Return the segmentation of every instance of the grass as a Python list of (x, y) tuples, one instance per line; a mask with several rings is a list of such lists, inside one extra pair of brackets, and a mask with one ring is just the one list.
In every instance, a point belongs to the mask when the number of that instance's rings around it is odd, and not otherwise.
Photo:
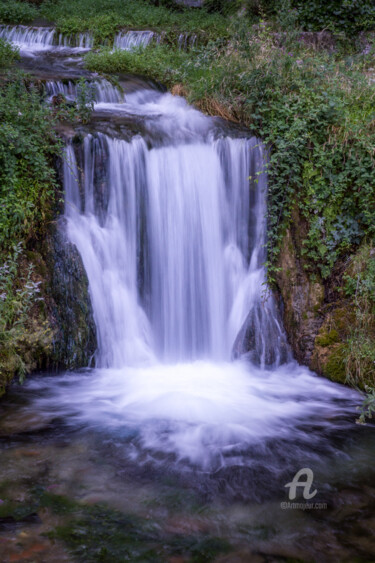
[(227, 35), (227, 20), (218, 13), (210, 14), (203, 9), (192, 10), (184, 9), (170, 10), (163, 6), (154, 6), (145, 0), (81, 0), (77, 2), (73, 0), (60, 0), (56, 1), (46, 0), (40, 8), (40, 15), (52, 22), (56, 23), (58, 30), (66, 34), (93, 31), (95, 38), (96, 44), (103, 44), (103, 42), (112, 40), (116, 32), (121, 28), (148, 29), (164, 32), (171, 38), (182, 32), (193, 32), (199, 34), (203, 32), (208, 38)]

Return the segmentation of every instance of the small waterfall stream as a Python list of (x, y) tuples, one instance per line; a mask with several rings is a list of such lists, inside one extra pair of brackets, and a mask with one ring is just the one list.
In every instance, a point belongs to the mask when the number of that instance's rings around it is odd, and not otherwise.
[(11, 26), (0, 26), (0, 37), (10, 42), (15, 46), (18, 47), (23, 55), (31, 55), (35, 52), (44, 51), (54, 49), (65, 49), (69, 48), (77, 51), (90, 50), (93, 46), (93, 36), (89, 33), (83, 33), (72, 36), (66, 36), (57, 33), (54, 28), (44, 27), (29, 27), (21, 25), (15, 27)]
[(151, 31), (145, 31), (129, 31), (124, 33), (122, 32), (117, 34), (114, 41), (114, 48), (128, 50), (142, 46), (147, 46), (152, 40), (158, 41), (161, 37)]
[[(58, 33), (53, 27), (28, 27), (23, 25), (15, 26), (8, 26), (0, 25), (0, 37), (10, 42), (15, 46), (19, 48), (23, 56), (32, 56), (36, 53), (45, 51), (72, 50), (76, 52), (80, 52), (92, 49), (94, 45), (94, 37), (92, 33), (87, 32), (74, 35), (65, 35)], [(162, 36), (152, 31), (144, 30), (140, 31), (130, 30), (125, 32), (120, 32), (115, 36), (113, 44), (113, 49), (128, 50), (147, 46), (151, 41), (160, 42)]]

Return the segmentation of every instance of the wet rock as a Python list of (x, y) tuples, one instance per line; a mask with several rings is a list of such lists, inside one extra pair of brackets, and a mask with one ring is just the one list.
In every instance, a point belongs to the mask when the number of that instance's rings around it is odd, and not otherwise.
[(289, 349), (286, 337), (281, 329), (281, 319), (279, 319), (278, 311), (274, 307), (270, 308), (266, 303), (260, 303), (250, 311), (234, 343), (232, 354), (233, 358), (238, 358), (244, 354), (248, 354), (252, 362), (257, 365), (266, 366), (270, 366), (282, 364), (288, 361), (289, 355)]
[(88, 282), (81, 258), (76, 248), (67, 238), (65, 220), (61, 218), (46, 240), (46, 263), (50, 279), (48, 284), (47, 291), (50, 301), (51, 323), (54, 328), (54, 337), (51, 355), (48, 359), (48, 365), (56, 369), (74, 369), (87, 366), (91, 363), (97, 346), (95, 326), (88, 288)]

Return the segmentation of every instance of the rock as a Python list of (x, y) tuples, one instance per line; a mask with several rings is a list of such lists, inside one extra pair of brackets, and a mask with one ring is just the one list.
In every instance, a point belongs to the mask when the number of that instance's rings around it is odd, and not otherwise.
[(281, 326), (279, 315), (272, 298), (269, 303), (266, 302), (255, 305), (249, 313), (234, 343), (232, 353), (232, 357), (236, 359), (245, 354), (250, 358), (252, 362), (263, 367), (278, 365), (288, 361), (290, 354), (286, 336), (280, 328)]
[(299, 362), (309, 366), (314, 349), (315, 339), (323, 322), (323, 318), (319, 311), (323, 304), (325, 295), (324, 285), (317, 275), (313, 281), (304, 270), (304, 264), (300, 257), (302, 222), (296, 209), (290, 225), (284, 237), (278, 263), (280, 270), (277, 274), (277, 282), (284, 305), (284, 311), (283, 320), (294, 355)]
[(88, 281), (81, 258), (76, 248), (67, 238), (65, 219), (61, 218), (56, 224), (46, 241), (46, 263), (49, 279), (47, 287), (47, 293), (50, 299), (49, 303), (51, 323), (54, 328), (54, 337), (51, 355), (47, 360), (47, 365), (56, 369), (74, 369), (87, 366), (91, 363), (97, 346), (95, 325), (88, 287)]

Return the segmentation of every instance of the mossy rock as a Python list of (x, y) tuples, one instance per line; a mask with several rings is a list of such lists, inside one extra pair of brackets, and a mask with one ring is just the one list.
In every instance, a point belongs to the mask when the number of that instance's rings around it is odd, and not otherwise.
[(328, 357), (328, 359), (324, 368), (323, 374), (333, 381), (341, 384), (347, 383), (346, 371), (345, 367), (344, 356), (345, 345), (338, 345), (334, 350)]
[(50, 366), (57, 369), (75, 369), (88, 366), (97, 348), (96, 332), (86, 273), (80, 256), (77, 249), (67, 238), (65, 222), (62, 218), (47, 239), (46, 244), (46, 261), (49, 278), (47, 293), (50, 299), (50, 307), (55, 329), (53, 348), (49, 361)]
[(333, 329), (328, 332), (324, 332), (318, 335), (315, 340), (315, 344), (319, 346), (326, 347), (338, 342), (339, 342), (340, 339), (337, 330)]

